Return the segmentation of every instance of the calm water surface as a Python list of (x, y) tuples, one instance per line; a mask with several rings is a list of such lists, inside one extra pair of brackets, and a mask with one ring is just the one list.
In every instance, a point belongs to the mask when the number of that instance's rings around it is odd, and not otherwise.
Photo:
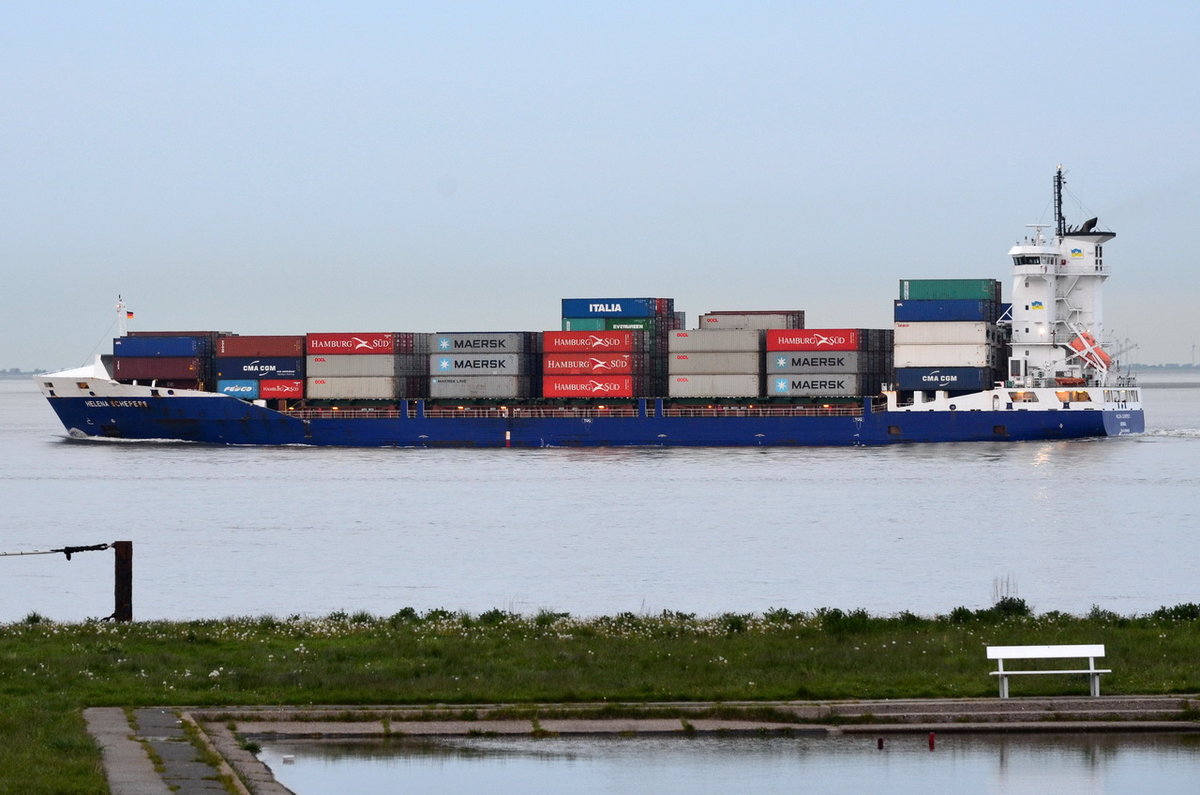
[[(881, 448), (774, 450), (427, 450), (210, 447), (188, 444), (71, 441), (29, 379), (0, 381), (0, 553), (127, 540), (134, 541), (134, 617), (175, 619), (250, 614), (321, 615), (338, 609), (390, 614), (406, 606), (479, 612), (496, 607), (528, 614), (546, 607), (582, 616), (670, 609), (705, 614), (822, 607), (930, 614), (991, 605), (999, 589), (1023, 597), (1037, 611), (1085, 612), (1093, 605), (1127, 614), (1200, 599), (1195, 567), (1200, 509), (1200, 375), (1144, 376), (1149, 431), (1140, 437), (1066, 442), (920, 445)], [(0, 621), (18, 620), (33, 610), (60, 621), (108, 615), (113, 607), (112, 552), (92, 552), (66, 561), (62, 555), (0, 558)]]

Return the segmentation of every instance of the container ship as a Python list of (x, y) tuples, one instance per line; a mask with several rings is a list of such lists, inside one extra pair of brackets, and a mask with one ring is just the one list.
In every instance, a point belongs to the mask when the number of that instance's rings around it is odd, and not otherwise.
[(1063, 172), (1054, 177), (1055, 229), (1039, 224), (1010, 250), (1012, 276), (1009, 300), (1003, 302), (1000, 281), (985, 279), (900, 279), (891, 328), (807, 328), (803, 310), (726, 310), (705, 312), (691, 330), (670, 298), (563, 298), (560, 329), (516, 332), (313, 332), (302, 335), (248, 336), (216, 331), (125, 331), (125, 306), (117, 302), (122, 326), (111, 351), (87, 367), (36, 376), (37, 384), (71, 437), (262, 445), (449, 447), (637, 446), (832, 446), (927, 442), (1018, 441), (1128, 435), (1145, 430), (1139, 390), (1105, 342), (1101, 292), (1110, 274), (1102, 248), (1115, 234), (1099, 230), (1097, 218), (1069, 228), (1062, 215)]

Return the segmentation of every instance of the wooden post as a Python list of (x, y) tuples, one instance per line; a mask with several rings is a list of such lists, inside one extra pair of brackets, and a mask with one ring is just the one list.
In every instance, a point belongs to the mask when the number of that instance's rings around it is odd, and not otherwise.
[(115, 607), (113, 615), (114, 620), (120, 622), (132, 622), (132, 541), (117, 541), (112, 544), (115, 554)]

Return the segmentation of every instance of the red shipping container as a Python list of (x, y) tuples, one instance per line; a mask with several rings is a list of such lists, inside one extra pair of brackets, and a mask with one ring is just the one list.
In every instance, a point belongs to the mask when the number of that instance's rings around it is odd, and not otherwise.
[(628, 374), (644, 368), (638, 366), (639, 362), (644, 365), (644, 357), (636, 357), (632, 354), (619, 353), (611, 354), (602, 352), (597, 354), (546, 354), (543, 358), (543, 373), (550, 375), (615, 374)]
[(549, 398), (617, 398), (634, 396), (632, 376), (582, 375), (584, 376), (543, 376), (543, 396)]
[(352, 354), (392, 354), (396, 352), (394, 334), (388, 333), (311, 333), (307, 335), (307, 354), (337, 354), (341, 355)]
[(631, 352), (635, 351), (634, 342), (634, 332), (628, 331), (545, 331), (543, 335), (543, 352), (548, 353), (565, 353), (582, 351)]
[(112, 361), (113, 375), (116, 380), (141, 380), (146, 381), (160, 379), (194, 380), (204, 375), (203, 361), (199, 358), (193, 357), (113, 357)]
[(259, 382), (259, 397), (263, 399), (298, 399), (304, 397), (304, 380), (264, 379)]
[(843, 351), (854, 351), (859, 349), (859, 329), (787, 329), (785, 330), (767, 330), (766, 335), (766, 350), (771, 351), (815, 351), (820, 350)]
[(305, 349), (305, 338), (301, 336), (224, 336), (217, 339), (216, 352), (217, 357), (239, 357), (246, 358), (267, 357), (290, 358), (303, 356)]

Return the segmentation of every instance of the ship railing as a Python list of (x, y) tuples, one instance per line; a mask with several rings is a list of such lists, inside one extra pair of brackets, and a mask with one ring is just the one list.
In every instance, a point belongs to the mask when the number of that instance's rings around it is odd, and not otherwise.
[[(535, 419), (564, 418), (640, 417), (637, 406), (518, 407), (508, 406), (425, 406), (424, 417), (434, 419), (496, 419), (519, 418)], [(672, 418), (713, 417), (807, 417), (860, 416), (864, 413), (862, 405), (832, 405), (805, 406), (793, 405), (743, 406), (666, 406), (657, 416)], [(290, 410), (287, 415), (300, 419), (412, 419), (420, 416), (414, 402), (409, 404), (407, 414), (396, 408), (350, 407), (316, 407)], [(656, 416), (652, 405), (648, 415)], [(880, 402), (874, 410), (883, 408)]]
[(817, 417), (840, 416), (862, 416), (864, 407), (857, 405), (802, 406), (781, 405), (779, 406), (757, 406), (751, 407), (729, 406), (701, 406), (673, 407), (664, 409), (663, 416), (668, 417)]

